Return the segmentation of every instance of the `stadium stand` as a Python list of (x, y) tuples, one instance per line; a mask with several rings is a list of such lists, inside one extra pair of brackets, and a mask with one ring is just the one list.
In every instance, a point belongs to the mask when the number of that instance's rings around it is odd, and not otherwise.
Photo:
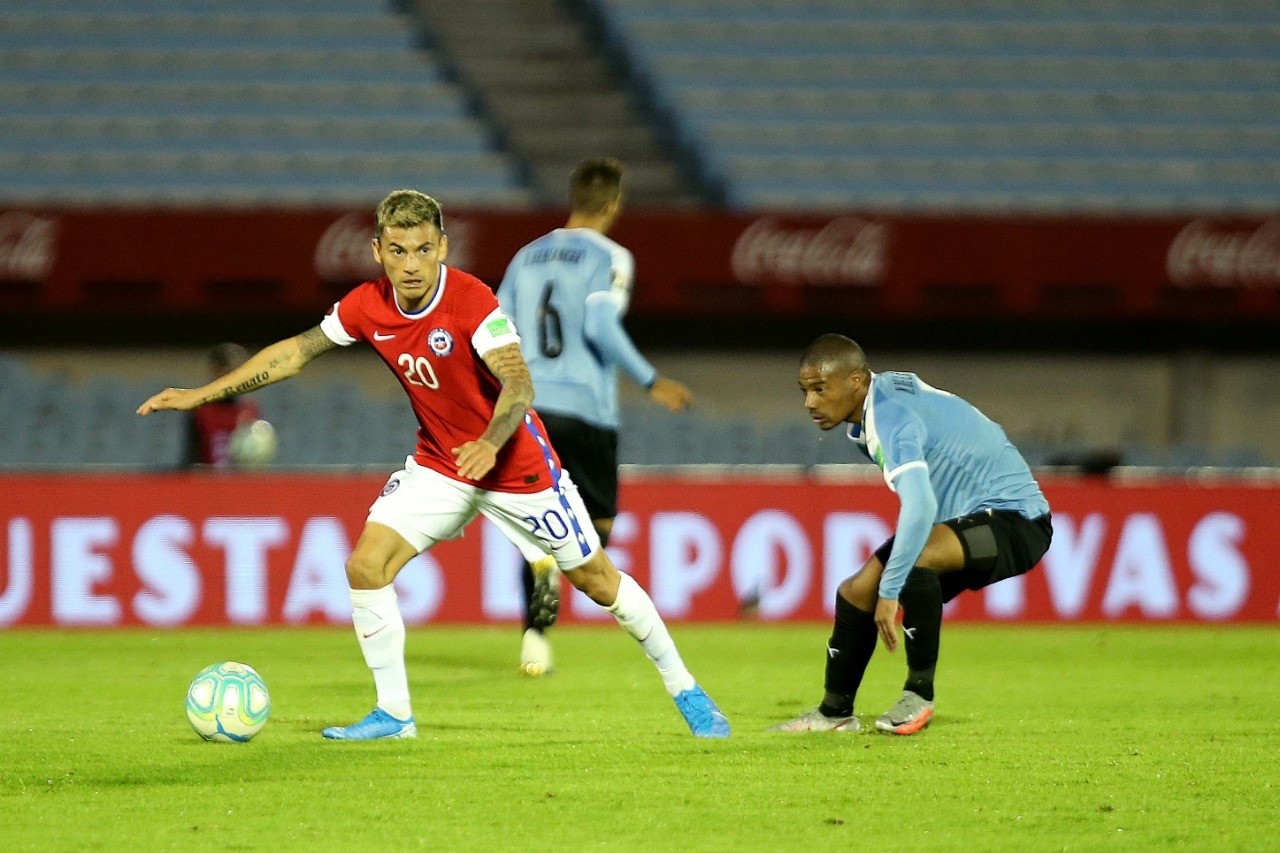
[[(156, 391), (154, 380), (97, 374), (73, 377), (47, 371), (33, 371), (20, 356), (0, 354), (0, 469), (47, 470), (111, 467), (170, 469), (181, 467), (186, 428), (183, 417), (170, 414), (141, 418), (133, 414), (138, 404)], [(297, 468), (336, 465), (388, 469), (413, 451), (414, 416), (399, 394), (377, 394), (356, 380), (328, 376), (322, 383), (286, 382), (256, 392), (263, 416), (274, 424), (280, 441), (275, 466)], [(695, 410), (673, 415), (640, 400), (624, 402), (618, 456), (623, 464), (666, 466), (697, 464), (815, 466), (858, 462), (837, 432), (821, 433), (800, 418), (736, 418)], [(1119, 464), (1176, 472), (1203, 467), (1240, 469), (1269, 465), (1266, 455), (1254, 447), (1178, 442), (1166, 447), (1134, 441), (1104, 452), (1090, 442), (1019, 435), (1013, 438), (1031, 465), (1086, 468)]]
[(734, 207), (930, 210), (1147, 212), (1173, 210), (1271, 212), (1280, 197), (1280, 5), (1250, 0), (1163, 5), (1131, 0), (1099, 2), (988, 0), (962, 4), (933, 0), (872, 0), (854, 3), (831, 0), (594, 0), (616, 50), (627, 55), (638, 79)]
[[(659, 160), (654, 134), (588, 133), (555, 117), (532, 125), (538, 93), (583, 104), (563, 92), (566, 77), (599, 88), (600, 103), (620, 101), (600, 63), (584, 56), (578, 35), (542, 0), (521, 21), (545, 21), (541, 36), (513, 27), (497, 55), (469, 70), (478, 88), (486, 74), (505, 83), (509, 124), (528, 124), (519, 159), (499, 147), (514, 144), (511, 128), (494, 132), (435, 44), (424, 46), (392, 0), (226, 0), (213, 4), (189, 0), (0, 0), (0, 204), (165, 206), (368, 205), (392, 186), (418, 185), (463, 206), (521, 207), (553, 197), (569, 163), (564, 146), (597, 141), (638, 162), (653, 154), (656, 192), (675, 193), (684, 172), (711, 175), (734, 207), (1081, 212), (1274, 212), (1280, 198), (1280, 5), (1260, 0), (1221, 0), (1164, 7), (1135, 0), (953, 3), (929, 0), (567, 0), (555, 9), (592, 10), (643, 89), (699, 163), (680, 171)], [(185, 429), (179, 417), (137, 418), (132, 411), (157, 388), (150, 381), (32, 374), (21, 358), (0, 355), (0, 467), (177, 466)], [(280, 433), (279, 465), (389, 465), (403, 459), (414, 423), (401, 398), (376, 398), (354, 381), (336, 381), (321, 392), (293, 382), (261, 391), (261, 407)], [(642, 405), (627, 407), (619, 458), (635, 464), (819, 464), (848, 461), (840, 442), (792, 419), (747, 421), (701, 411), (672, 416)], [(1266, 455), (1251, 447), (1212, 445), (1206, 439), (1161, 447), (1134, 439), (1114, 448), (1123, 463), (1174, 469), (1267, 464)], [(1068, 437), (1015, 436), (1030, 462), (1076, 464), (1098, 450)], [(455, 52), (481, 51), (487, 30), (520, 0), (469, 6)], [(604, 124), (643, 117), (616, 104)], [(525, 177), (519, 160), (550, 165)], [(529, 71), (539, 55), (555, 62)]]
[(415, 0), (411, 6), (422, 18), (433, 48), (446, 58), (450, 69), (468, 90), (509, 151), (520, 161), (541, 204), (562, 205), (566, 181), (578, 159), (605, 154), (620, 158), (627, 164), (627, 198), (640, 206), (693, 206), (701, 201), (696, 183), (681, 168), (686, 161), (670, 150), (658, 127), (643, 114), (635, 97), (623, 87), (611, 57), (576, 4), (565, 0), (501, 0), (447, 5), (427, 0)]
[(464, 92), (448, 80), (434, 54), (419, 47), (410, 21), (382, 0), (277, 0), (267, 4), (238, 0), (210, 4), (191, 0), (72, 0), (54, 6), (34, 0), (1, 0), (0, 23), (0, 204), (224, 205), (368, 204), (395, 186), (430, 186), (432, 192), (466, 206), (525, 206), (531, 199), (509, 157), (496, 149), (485, 126), (471, 113)]
[(48, 469), (101, 464), (144, 467), (174, 467), (182, 459), (183, 419), (138, 418), (134, 413), (143, 388), (100, 377), (88, 382), (76, 382), (62, 375), (34, 375), (17, 356), (0, 355), (0, 436), (0, 467)]

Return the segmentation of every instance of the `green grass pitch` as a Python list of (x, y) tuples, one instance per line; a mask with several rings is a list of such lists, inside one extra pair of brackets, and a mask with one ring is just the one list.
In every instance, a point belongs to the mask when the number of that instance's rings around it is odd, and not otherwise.
[[(1272, 849), (1280, 796), (1277, 633), (1274, 627), (945, 627), (936, 722), (919, 736), (770, 734), (765, 728), (815, 704), (820, 695), (826, 625), (743, 624), (723, 626), (675, 625), (672, 630), (694, 672), (731, 718), (733, 738), (715, 743), (692, 739), (637, 646), (616, 627), (568, 627), (555, 631), (558, 673), (537, 681), (516, 675), (516, 627), (411, 629), (407, 652), (419, 731), (417, 741), (355, 744), (325, 742), (320, 728), (353, 721), (373, 706), (372, 683), (350, 630), (0, 631), (0, 832), (5, 850), (699, 850)], [(258, 738), (246, 745), (203, 743), (189, 727), (182, 711), (186, 683), (201, 667), (220, 659), (244, 660), (260, 670), (272, 692), (272, 718)], [(865, 727), (897, 697), (905, 660), (878, 651), (857, 703)]]

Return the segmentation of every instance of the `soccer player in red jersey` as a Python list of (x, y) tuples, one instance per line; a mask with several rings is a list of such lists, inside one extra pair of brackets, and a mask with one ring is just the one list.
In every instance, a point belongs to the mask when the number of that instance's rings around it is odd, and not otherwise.
[(372, 506), (365, 527), (346, 563), (357, 640), (376, 681), (377, 705), (366, 717), (350, 725), (325, 728), (323, 736), (340, 741), (416, 737), (404, 658), (405, 629), (392, 581), (407, 561), (436, 542), (458, 536), (478, 512), (491, 519), (531, 562), (550, 555), (572, 584), (605, 609), (642, 645), (695, 737), (727, 737), (728, 721), (687, 670), (652, 600), (632, 578), (616, 570), (603, 547), (569, 473), (561, 468), (538, 415), (532, 410), (533, 388), (517, 335), (489, 287), (475, 277), (444, 265), (448, 247), (440, 207), (434, 199), (410, 189), (390, 193), (378, 207), (373, 252), (386, 276), (357, 286), (313, 329), (266, 347), (239, 367), (198, 389), (168, 388), (145, 401), (137, 410), (141, 416), (163, 409), (189, 410), (289, 378), (324, 351), (362, 341), (371, 345), (405, 389), (419, 423), (417, 448), (402, 470), (393, 474)]

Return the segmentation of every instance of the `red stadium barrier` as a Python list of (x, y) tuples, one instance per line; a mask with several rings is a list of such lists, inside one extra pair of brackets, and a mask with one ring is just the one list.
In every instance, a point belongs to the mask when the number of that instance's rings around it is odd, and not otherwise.
[[(640, 258), (633, 315), (716, 319), (739, 317), (982, 318), (1233, 320), (1253, 323), (1280, 318), (1280, 220), (1187, 218), (975, 217), (632, 212), (622, 219), (614, 235)], [(372, 211), (0, 211), (0, 316), (51, 313), (253, 316), (273, 312), (321, 312), (353, 283), (380, 273), (371, 260)], [(496, 286), (518, 247), (562, 222), (562, 214), (450, 211), (447, 217), (451, 262)], [(832, 299), (833, 288), (858, 298)]]
[[(384, 479), (378, 476), (324, 474), (176, 475), (0, 475), (0, 625), (38, 626), (205, 625), (344, 623), (350, 616), (342, 564)], [(953, 602), (952, 619), (1010, 621), (1276, 621), (1280, 606), (1280, 486), (1049, 479), (1045, 489), (1056, 513), (1054, 546), (1037, 571)], [(759, 619), (826, 620), (836, 585), (884, 539), (896, 516), (896, 499), (876, 481), (839, 482), (815, 477), (734, 474), (728, 477), (639, 474), (624, 479), (621, 514), (609, 547), (617, 563), (647, 585), (661, 611), (672, 620), (737, 619), (740, 597), (759, 592)], [(398, 581), (405, 618), (411, 624), (513, 620), (519, 612), (515, 553), (492, 526), (474, 524), (463, 539), (442, 544), (407, 567)], [(600, 619), (600, 611), (576, 593), (563, 611), (566, 622)]]

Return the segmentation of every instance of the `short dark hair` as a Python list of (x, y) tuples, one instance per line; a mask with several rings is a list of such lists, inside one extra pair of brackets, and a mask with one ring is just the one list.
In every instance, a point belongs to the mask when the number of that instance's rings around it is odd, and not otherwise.
[(570, 180), (569, 195), (570, 206), (573, 212), (588, 215), (599, 214), (611, 203), (620, 197), (623, 172), (623, 166), (619, 160), (612, 158), (594, 158), (581, 161), (576, 167)]
[(812, 366), (824, 371), (835, 368), (840, 368), (850, 371), (869, 371), (865, 354), (861, 347), (853, 340), (840, 334), (830, 333), (819, 336), (807, 347), (801, 359), (801, 366)]

